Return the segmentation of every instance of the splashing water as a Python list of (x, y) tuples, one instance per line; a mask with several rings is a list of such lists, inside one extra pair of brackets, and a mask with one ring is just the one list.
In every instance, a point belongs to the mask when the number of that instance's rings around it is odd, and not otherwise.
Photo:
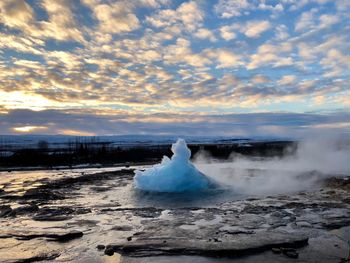
[(167, 156), (164, 156), (162, 162), (144, 171), (135, 170), (134, 184), (136, 188), (147, 191), (164, 192), (177, 192), (192, 191), (205, 190), (211, 188), (215, 183), (195, 168), (195, 167), (190, 161), (191, 151), (187, 146), (185, 140), (179, 138), (176, 143), (172, 145), (173, 155), (170, 160)]

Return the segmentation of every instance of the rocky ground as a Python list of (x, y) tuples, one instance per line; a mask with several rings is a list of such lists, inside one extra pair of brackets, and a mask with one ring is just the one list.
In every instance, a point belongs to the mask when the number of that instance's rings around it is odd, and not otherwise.
[(60, 171), (41, 171), (0, 173), (0, 258), (1, 262), (173, 262), (347, 262), (350, 234), (350, 181), (347, 176), (335, 177), (322, 181), (316, 189), (285, 195), (245, 197), (226, 191), (218, 191), (179, 195), (142, 193), (132, 188), (133, 169), (114, 168), (102, 170)]

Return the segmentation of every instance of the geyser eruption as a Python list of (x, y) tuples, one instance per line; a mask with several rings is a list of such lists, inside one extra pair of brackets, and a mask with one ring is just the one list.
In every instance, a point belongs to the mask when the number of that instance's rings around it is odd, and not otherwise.
[(147, 191), (164, 192), (178, 192), (191, 191), (206, 190), (216, 184), (195, 168), (195, 166), (190, 161), (191, 151), (187, 146), (185, 140), (179, 138), (176, 143), (173, 144), (171, 149), (173, 153), (173, 155), (170, 160), (167, 156), (164, 156), (162, 162), (144, 171), (135, 170), (134, 184), (136, 188)]
[(299, 142), (296, 151), (291, 155), (287, 155), (279, 157), (261, 157), (232, 155), (232, 157), (224, 162), (216, 160), (205, 153), (201, 153), (197, 154), (197, 161), (194, 161), (199, 170), (216, 181), (230, 188), (237, 193), (252, 195), (266, 195), (286, 193), (301, 191), (320, 186), (323, 180), (335, 176), (350, 176), (350, 138), (346, 136), (341, 136), (334, 134), (327, 134), (321, 133), (310, 136)]

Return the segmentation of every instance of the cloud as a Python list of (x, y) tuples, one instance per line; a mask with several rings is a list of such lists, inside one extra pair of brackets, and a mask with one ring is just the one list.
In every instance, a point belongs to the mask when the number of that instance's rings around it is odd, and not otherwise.
[(276, 39), (279, 40), (284, 40), (288, 38), (289, 36), (288, 29), (286, 25), (282, 24), (281, 24), (276, 27), (275, 35), (276, 33)]
[(9, 27), (21, 30), (24, 34), (33, 39), (37, 38), (41, 40), (44, 39), (55, 39), (61, 41), (65, 41), (72, 40), (80, 42), (84, 42), (84, 38), (83, 33), (79, 30), (75, 20), (74, 15), (71, 9), (70, 2), (66, 0), (58, 1), (52, 1), (44, 0), (40, 2), (40, 6), (46, 13), (48, 17), (48, 20), (38, 20), (33, 8), (24, 0), (19, 0), (11, 1), (5, 0), (0, 2), (0, 22)]
[(225, 73), (222, 78), (219, 80), (219, 84), (222, 88), (223, 89), (232, 89), (236, 87), (240, 84), (240, 79), (233, 75), (228, 73)]
[(278, 60), (278, 56), (276, 55), (274, 49), (273, 51), (273, 46), (267, 45), (263, 45), (261, 46), (260, 46), (257, 53), (255, 54), (251, 55), (251, 61), (247, 66), (248, 69), (254, 69), (261, 66)]
[(335, 2), (337, 10), (342, 11), (348, 11), (348, 10), (350, 7), (350, 3), (347, 1), (338, 0), (337, 2), (336, 0), (336, 4)]
[(180, 5), (178, 9), (176, 11), (186, 28), (187, 27), (191, 32), (197, 25), (197, 24), (201, 22), (204, 18), (204, 13), (195, 1), (189, 1), (191, 2), (186, 2)]
[(242, 29), (245, 35), (250, 38), (256, 38), (260, 37), (261, 34), (271, 28), (271, 23), (270, 25), (269, 21), (249, 21), (244, 27), (244, 29)]
[(282, 3), (279, 3), (274, 6), (272, 5), (266, 4), (265, 2), (261, 2), (260, 4), (259, 2), (258, 8), (262, 10), (269, 10), (275, 12), (280, 12), (284, 10), (284, 7)]
[(52, 52), (48, 52), (44, 55), (46, 56), (47, 64), (51, 66), (58, 66), (64, 64), (67, 69), (78, 69), (82, 64), (79, 57), (69, 52), (61, 51), (50, 51)]
[[(266, 136), (295, 137), (302, 136), (316, 129), (325, 131), (342, 132), (346, 134), (348, 132), (347, 127), (344, 123), (349, 121), (349, 113), (338, 112), (323, 114), (279, 113), (222, 114), (213, 114), (199, 115), (194, 112), (150, 114), (138, 113), (131, 114), (123, 111), (117, 112), (113, 114), (97, 114), (100, 112), (90, 113), (82, 113), (78, 111), (71, 112), (54, 110), (49, 110), (37, 112), (28, 110), (22, 110), (12, 110), (7, 114), (0, 114), (0, 125), (3, 127), (4, 133), (12, 134), (17, 133), (23, 133), (23, 129), (27, 129), (29, 133), (35, 129), (30, 131), (30, 127), (41, 127), (49, 134), (55, 134), (59, 131), (64, 134), (79, 135), (138, 134), (198, 135), (207, 136)], [(13, 129), (16, 128), (23, 128), (21, 132)]]
[(56, 39), (60, 41), (73, 40), (80, 42), (84, 42), (84, 38), (82, 33), (78, 27), (75, 20), (74, 15), (71, 9), (70, 1), (66, 0), (58, 1), (43, 0), (41, 5), (48, 14), (48, 21), (41, 21), (39, 24), (39, 28), (35, 29), (31, 33), (38, 36), (42, 36), (46, 38), (51, 38)]
[(320, 24), (319, 27), (322, 28), (327, 28), (332, 26), (340, 21), (339, 17), (336, 15), (324, 14), (319, 17)]
[(200, 39), (208, 39), (212, 42), (215, 42), (217, 40), (214, 34), (209, 30), (205, 28), (201, 28), (196, 32), (195, 32), (194, 36)]
[(138, 28), (139, 28), (140, 24), (139, 20), (133, 12), (134, 6), (124, 1), (120, 1), (122, 2), (118, 2), (111, 4), (99, 4), (92, 7), (94, 15), (99, 22), (99, 27), (102, 32), (110, 33), (115, 34), (127, 32), (130, 32)]
[(234, 17), (238, 17), (248, 15), (252, 12), (256, 10), (268, 11), (276, 13), (284, 11), (283, 3), (278, 3), (274, 5), (269, 3), (265, 1), (243, 0), (219, 0), (217, 4), (214, 6), (214, 10), (219, 17), (228, 19)]
[(294, 83), (296, 79), (297, 79), (295, 75), (286, 75), (282, 77), (278, 82), (279, 85), (290, 85)]
[[(283, 43), (279, 45), (264, 44), (258, 47), (258, 49), (256, 53), (251, 55), (250, 57), (250, 61), (247, 66), (247, 69), (255, 69), (262, 66), (273, 65), (273, 67), (279, 67), (293, 65), (293, 59), (283, 54), (288, 53), (292, 50), (292, 46), (287, 42), (288, 43)], [(284, 57), (280, 56), (284, 55)]]
[(314, 31), (316, 32), (318, 31), (327, 29), (340, 22), (340, 20), (339, 15), (329, 14), (319, 14), (317, 9), (315, 8), (314, 8), (309, 11), (303, 12), (297, 21), (296, 20), (295, 27), (295, 31), (300, 32)]
[(30, 133), (45, 132), (46, 129), (47, 131), (47, 127), (43, 126), (24, 126), (20, 127), (13, 127), (13, 131), (17, 133)]
[(40, 95), (36, 94), (31, 94), (30, 92), (20, 91), (1, 91), (0, 89), (0, 97), (1, 97), (0, 101), (1, 105), (7, 109), (25, 108), (29, 109), (38, 110), (42, 110), (49, 106), (55, 105), (55, 102), (48, 99)]
[[(91, 114), (98, 109), (108, 116), (117, 109), (126, 109), (131, 114), (122, 123), (140, 118), (161, 123), (170, 121), (162, 113), (192, 111), (191, 119), (198, 119), (209, 112), (222, 113), (267, 111), (331, 111), (338, 107), (349, 111), (349, 31), (348, 6), (339, 1), (311, 0), (307, 1), (285, 0), (279, 2), (257, 1), (219, 0), (215, 2), (151, 0), (127, 1), (86, 0), (76, 1), (49, 1), (5, 0), (0, 2), (0, 113), (24, 107), (31, 110), (40, 111), (72, 109)], [(47, 131), (71, 131), (96, 133), (93, 128), (50, 126)], [(10, 127), (41, 126), (45, 124), (19, 123)], [(170, 120), (177, 123), (185, 117), (173, 118)], [(142, 113), (159, 113), (157, 117)], [(260, 129), (267, 131), (271, 126)]]
[(45, 43), (42, 41), (38, 39), (30, 37), (25, 37), (17, 35), (11, 35), (3, 33), (0, 32), (0, 45), (1, 49), (7, 49), (14, 50), (18, 52), (40, 55), (43, 53), (43, 47)]
[(75, 136), (95, 136), (97, 135), (93, 132), (89, 132), (80, 130), (64, 129), (59, 129), (58, 132), (58, 134), (62, 135)]
[(332, 70), (330, 71), (332, 72), (327, 72), (326, 75), (328, 77), (333, 77), (338, 76), (343, 74), (343, 70), (346, 69), (350, 69), (350, 55), (344, 54), (340, 51), (334, 48), (332, 49), (331, 49), (327, 52), (325, 57), (321, 60), (320, 64), (324, 66), (324, 68)]
[(0, 23), (2, 23), (9, 27), (17, 28), (23, 30), (27, 30), (34, 21), (35, 15), (33, 10), (30, 5), (25, 2), (27, 1), (21, 0), (4, 0), (0, 2)]
[(308, 11), (301, 14), (301, 15), (297, 21), (295, 25), (295, 31), (305, 31), (309, 29), (311, 27), (315, 25), (314, 17), (315, 11), (316, 10), (311, 10), (313, 11)]
[(157, 51), (153, 50), (148, 50), (144, 52), (142, 52), (138, 55), (138, 59), (140, 59), (140, 60), (148, 62), (160, 60), (161, 58), (161, 53), (160, 55)]
[(299, 9), (300, 9), (306, 5), (311, 1), (309, 0), (294, 0), (290, 2), (292, 3), (292, 4), (289, 9), (291, 11), (295, 11)]
[(176, 39), (176, 44), (169, 46), (168, 47), (169, 52), (163, 56), (166, 63), (173, 64), (177, 64), (182, 62), (195, 67), (202, 67), (208, 64), (211, 64), (212, 62), (202, 54), (194, 54), (191, 49), (190, 45), (192, 44), (188, 40), (181, 38)]
[(234, 31), (235, 27), (226, 25), (227, 26), (222, 26), (220, 29), (220, 34), (223, 39), (228, 40), (226, 41), (232, 40), (236, 38), (236, 33)]
[(191, 32), (195, 31), (195, 30), (201, 26), (205, 16), (204, 12), (196, 1), (188, 1), (190, 2), (185, 2), (180, 5), (176, 10), (170, 9), (165, 9), (158, 11), (155, 15), (146, 17), (146, 21), (151, 25), (158, 28), (161, 27), (167, 27), (168, 32), (171, 28), (171, 26), (177, 26), (181, 31), (184, 30)]
[(215, 50), (207, 50), (206, 52), (208, 57), (212, 59), (216, 59), (218, 63), (218, 64), (217, 68), (224, 68), (237, 67), (241, 65), (242, 65), (241, 56), (230, 51), (231, 50), (225, 49), (217, 49)]
[(228, 18), (241, 16), (245, 11), (246, 10), (250, 10), (248, 9), (252, 8), (252, 4), (250, 4), (248, 0), (219, 0), (219, 1), (214, 7), (215, 12), (222, 18)]
[(256, 75), (251, 79), (252, 83), (257, 84), (264, 84), (270, 82), (269, 78), (263, 75)]

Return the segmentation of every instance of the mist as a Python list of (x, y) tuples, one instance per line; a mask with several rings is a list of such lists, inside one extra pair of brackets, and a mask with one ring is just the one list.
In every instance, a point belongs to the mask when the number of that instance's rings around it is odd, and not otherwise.
[(194, 163), (201, 172), (227, 187), (231, 188), (239, 194), (258, 195), (280, 194), (306, 190), (312, 188), (322, 186), (322, 180), (329, 177), (340, 175), (350, 175), (350, 140), (341, 136), (326, 134), (314, 134), (304, 139), (299, 142), (295, 151), (291, 153), (287, 151), (285, 155), (281, 157), (269, 158), (249, 157), (238, 155), (231, 155), (229, 159), (225, 161), (219, 161), (214, 159), (206, 152), (199, 152), (194, 157)]

